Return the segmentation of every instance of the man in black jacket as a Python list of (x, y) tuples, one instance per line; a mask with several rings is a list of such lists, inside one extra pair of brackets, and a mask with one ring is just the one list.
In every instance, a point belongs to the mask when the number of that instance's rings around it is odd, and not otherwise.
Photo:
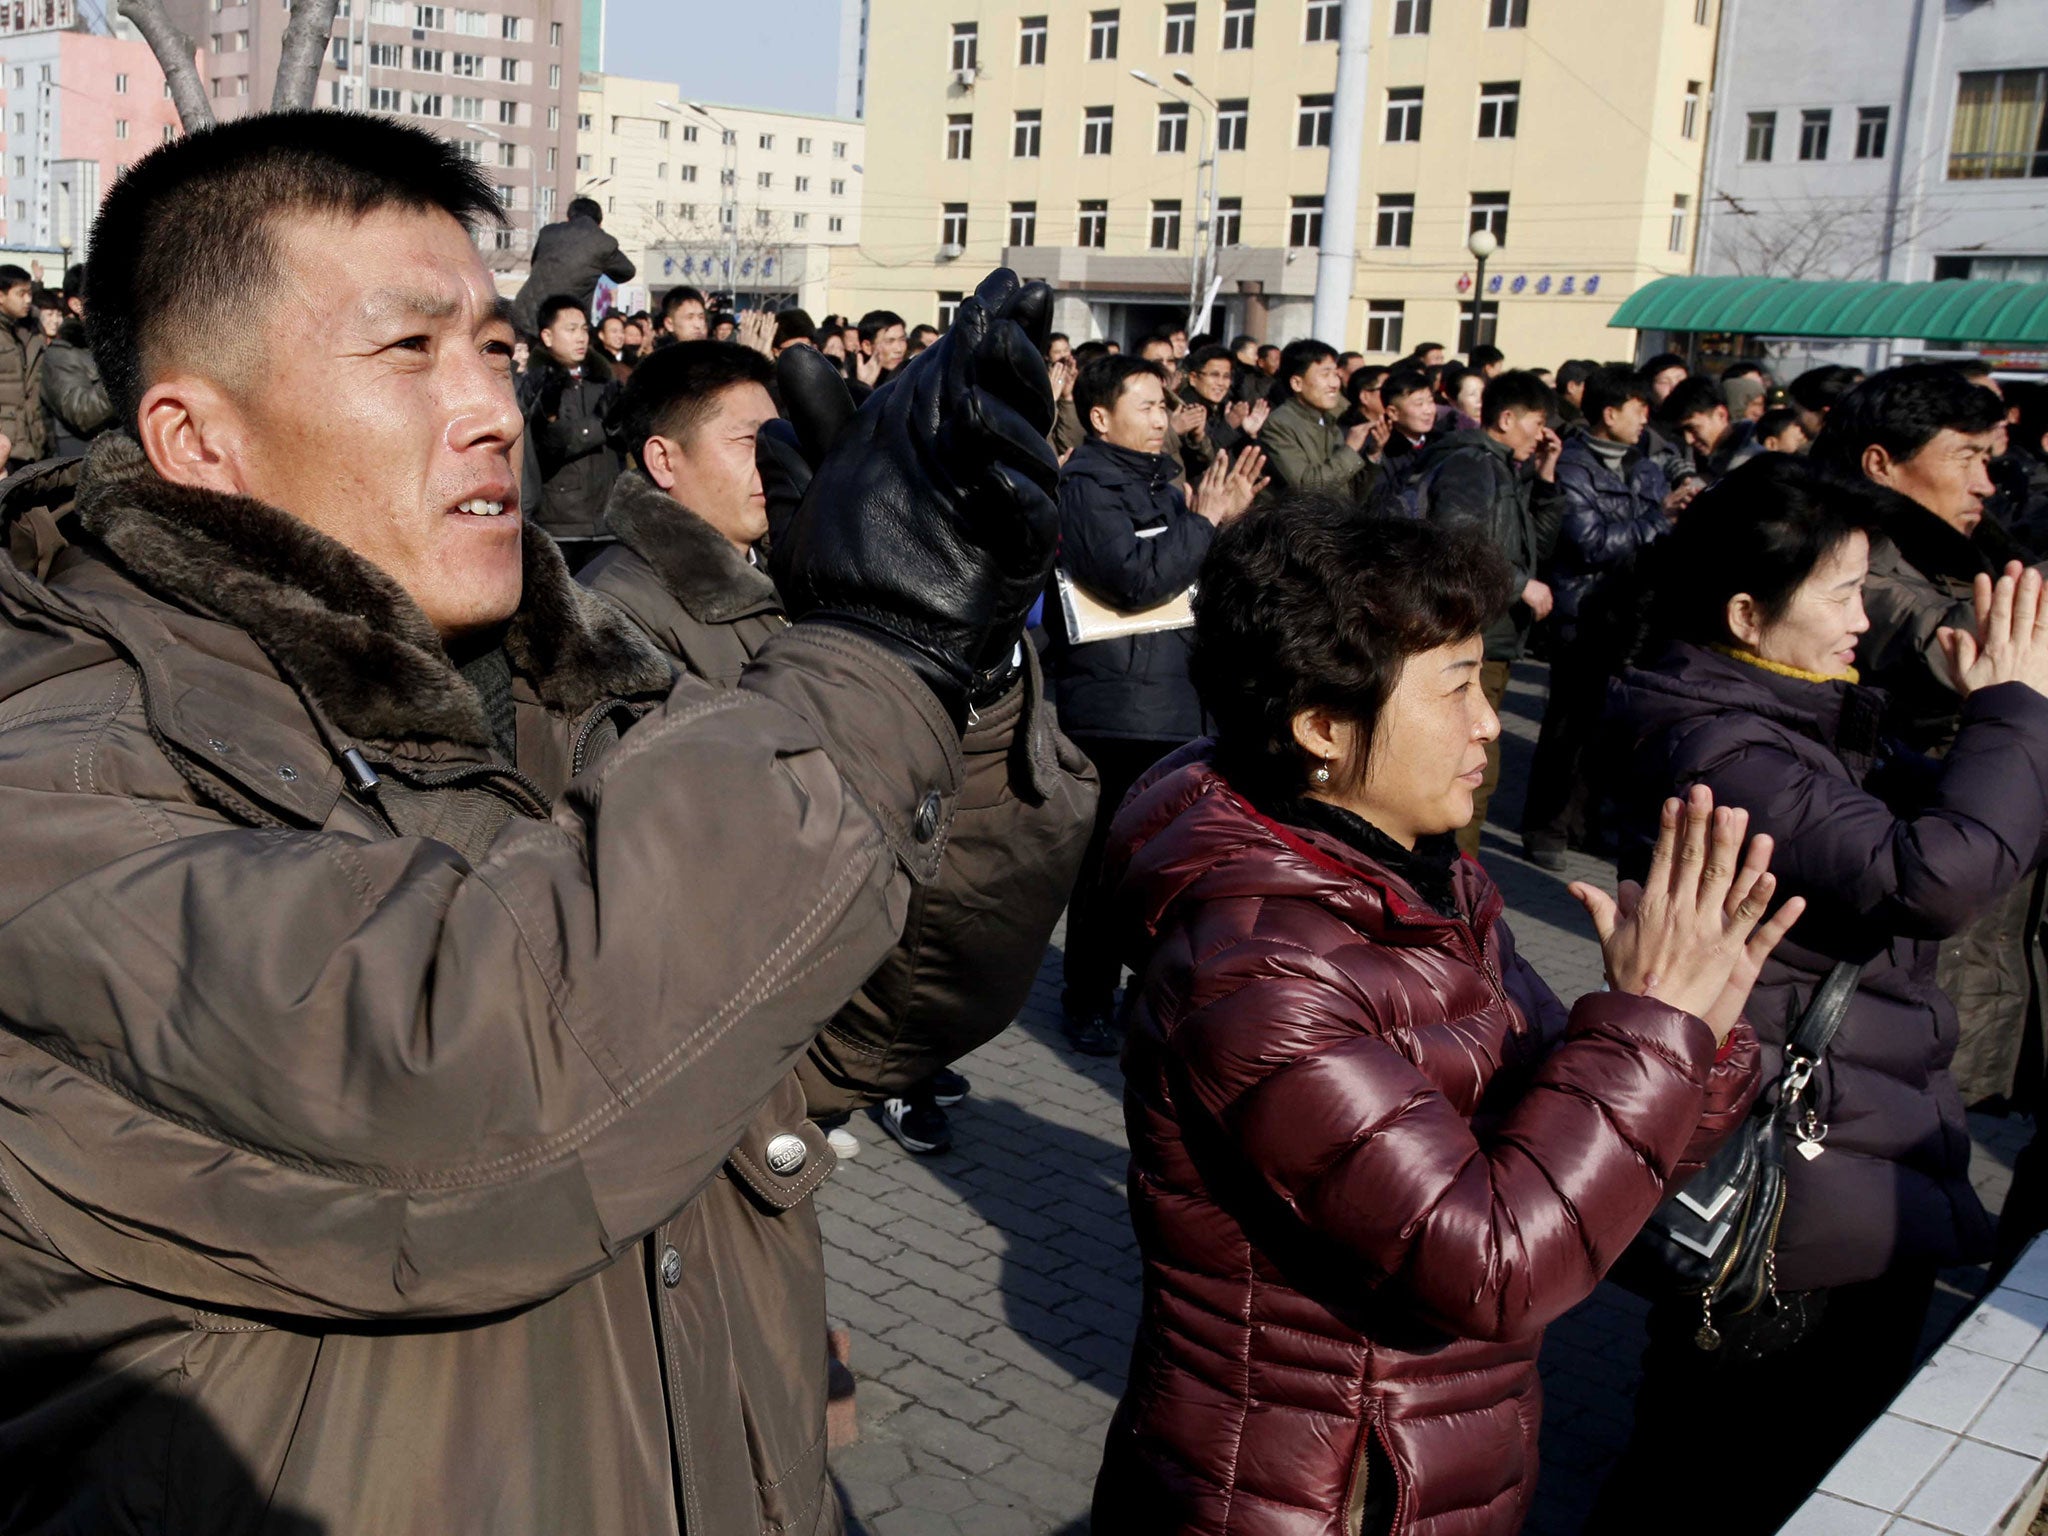
[[(1262, 454), (1247, 451), (1225, 476), (1210, 472), (1191, 504), (1178, 485), (1179, 467), (1166, 452), (1168, 413), (1165, 375), (1159, 365), (1131, 355), (1102, 356), (1082, 369), (1074, 389), (1075, 405), (1090, 435), (1064, 465), (1060, 488), (1061, 568), (1079, 596), (1123, 616), (1159, 608), (1184, 594), (1194, 581), (1218, 526), (1243, 512), (1261, 487)], [(1095, 763), (1102, 785), (1096, 824), (1069, 903), (1064, 961), (1064, 1014), (1070, 1042), (1081, 1052), (1106, 1056), (1119, 1049), (1111, 1023), (1122, 958), (1111, 941), (1097, 886), (1110, 822), (1132, 784), (1157, 760), (1203, 732), (1202, 712), (1188, 671), (1192, 623), (1095, 641), (1076, 638), (1060, 600), (1047, 604), (1054, 695), (1063, 728)]]
[(590, 334), (586, 316), (573, 296), (555, 295), (539, 305), (540, 346), (530, 370), (520, 379), (520, 400), (543, 480), (539, 522), (561, 545), (572, 570), (594, 553), (603, 536), (602, 517), (607, 496), (618, 473), (618, 457), (607, 442), (604, 418), (617, 386), (599, 379), (589, 367)]
[[(1553, 397), (1547, 385), (1527, 371), (1509, 371), (1489, 381), (1484, 394), (1482, 430), (1455, 433), (1424, 449), (1417, 470), (1422, 515), (1447, 526), (1472, 526), (1484, 533), (1511, 565), (1517, 597), (1510, 610), (1485, 633), (1482, 683), (1489, 705), (1498, 710), (1514, 662), (1522, 657), (1531, 627), (1550, 613), (1554, 595), (1537, 574), (1548, 562), (1563, 514), (1555, 476), (1562, 443), (1547, 423)], [(1486, 774), (1474, 799), (1473, 820), (1457, 835), (1461, 851), (1477, 856), (1488, 803), (1499, 779), (1498, 740), (1488, 741)]]

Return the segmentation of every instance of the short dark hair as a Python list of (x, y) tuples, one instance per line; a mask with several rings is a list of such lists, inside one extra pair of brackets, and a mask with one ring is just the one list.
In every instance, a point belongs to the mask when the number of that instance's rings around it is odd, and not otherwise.
[(1067, 333), (1055, 331), (1049, 334), (1046, 340), (1046, 345), (1048, 352), (1053, 342), (1065, 341), (1072, 345), (1071, 340)]
[(82, 297), (85, 289), (86, 267), (82, 261), (69, 266), (64, 273), (63, 286), (65, 294), (70, 297)]
[(1232, 338), (1228, 344), (1233, 356), (1247, 345), (1259, 345), (1257, 339), (1248, 334), (1240, 333)]
[[(1661, 409), (1663, 420), (1677, 426), (1694, 416), (1711, 415), (1716, 408), (1726, 411), (1726, 402), (1721, 388), (1714, 380), (1698, 375), (1692, 375), (1679, 382), (1666, 396)], [(1656, 375), (1647, 365), (1642, 374), (1647, 381)]]
[(1586, 380), (1580, 406), (1588, 428), (1597, 431), (1604, 428), (1607, 411), (1624, 407), (1631, 400), (1639, 400), (1647, 407), (1651, 402), (1652, 391), (1648, 379), (1631, 369), (1611, 366), (1597, 369)]
[(1101, 357), (1112, 355), (1108, 343), (1101, 340), (1086, 340), (1074, 346), (1073, 356), (1078, 367), (1085, 367), (1089, 363)]
[(1751, 376), (1761, 376), (1765, 373), (1762, 365), (1755, 361), (1743, 359), (1730, 363), (1721, 371), (1720, 380), (1725, 384), (1731, 380)]
[(1344, 351), (1339, 354), (1338, 359), (1340, 366), (1354, 362), (1363, 363), (1365, 354), (1355, 351)]
[(1777, 407), (1766, 411), (1757, 420), (1754, 432), (1756, 442), (1765, 443), (1782, 436), (1787, 428), (1799, 424), (1799, 413), (1791, 407)]
[(1839, 399), (1858, 383), (1862, 377), (1861, 372), (1842, 364), (1825, 364), (1800, 374), (1787, 387), (1787, 395), (1793, 404), (1812, 414), (1825, 416)]
[(1654, 547), (1655, 624), (1667, 625), (1669, 638), (1704, 646), (1730, 643), (1725, 610), (1733, 596), (1749, 594), (1766, 624), (1784, 617), (1798, 589), (1822, 560), (1857, 530), (1872, 530), (1880, 519), (1879, 499), (1865, 484), (1829, 474), (1790, 454), (1763, 454), (1737, 468), (1691, 503), (1675, 529)]
[(1572, 384), (1582, 384), (1588, 381), (1599, 368), (1599, 364), (1587, 359), (1570, 359), (1560, 365), (1556, 372), (1557, 387), (1561, 390)]
[(777, 314), (772, 345), (780, 347), (797, 340), (810, 340), (818, 328), (807, 312), (800, 308), (792, 307), (781, 311)]
[(1359, 405), (1366, 394), (1378, 392), (1380, 386), (1388, 374), (1388, 368), (1376, 365), (1360, 365), (1343, 384), (1343, 395), (1355, 407)]
[(1216, 362), (1221, 361), (1235, 365), (1235, 361), (1229, 350), (1224, 346), (1211, 344), (1192, 351), (1184, 360), (1184, 369), (1188, 374), (1192, 374)]
[(1190, 669), (1205, 710), (1213, 721), (1218, 769), (1254, 802), (1298, 796), (1307, 786), (1308, 765), (1293, 735), (1293, 718), (1302, 709), (1323, 708), (1357, 724), (1368, 744), (1407, 657), (1478, 635), (1508, 608), (1511, 580), (1508, 564), (1484, 536), (1416, 520), (1360, 517), (1350, 500), (1312, 493), (1287, 496), (1224, 525), (1203, 564), (1194, 601), (1194, 643)]
[(1325, 360), (1337, 360), (1337, 349), (1315, 338), (1302, 338), (1291, 343), (1282, 351), (1280, 365), (1274, 377), (1276, 398), (1285, 399), (1291, 392), (1291, 382), (1305, 374), (1310, 368)]
[(276, 222), (287, 215), (327, 215), (358, 219), (383, 206), (444, 213), (467, 227), (504, 223), (502, 205), (482, 169), (462, 156), (455, 143), (386, 118), (326, 111), (264, 113), (210, 126), (165, 143), (136, 162), (107, 192), (93, 229), (86, 285), (91, 296), (88, 337), (120, 422), (132, 432), (149, 370), (169, 351), (217, 346), (216, 334), (245, 319), (252, 295), (269, 291), (278, 261)]
[(572, 295), (554, 294), (543, 300), (536, 310), (536, 333), (549, 329), (558, 315), (565, 311), (583, 312), (583, 303)]
[(2006, 406), (1995, 393), (1966, 379), (1951, 365), (1937, 363), (1900, 366), (1871, 376), (1840, 397), (1828, 415), (1811, 451), (1814, 463), (1842, 475), (1861, 478), (1864, 452), (1872, 445), (1882, 446), (1894, 461), (1908, 461), (1945, 428), (1967, 434), (1989, 433), (2006, 419)]
[(877, 309), (870, 311), (861, 316), (857, 326), (860, 341), (871, 344), (883, 331), (893, 327), (905, 326), (906, 322), (901, 316), (891, 311)]
[(936, 339), (941, 333), (935, 326), (921, 323), (909, 329), (908, 338), (914, 342), (922, 338)]
[(664, 323), (673, 316), (685, 303), (694, 302), (708, 309), (708, 303), (702, 291), (690, 285), (680, 285), (670, 289), (664, 294), (660, 304), (660, 318)]
[(1989, 362), (1979, 356), (1953, 360), (1949, 365), (1961, 376), (1972, 381), (1993, 379), (1996, 371)]
[(1257, 355), (1263, 360), (1267, 353), (1282, 353), (1282, 349), (1275, 344), (1260, 344)]
[(1506, 361), (1504, 353), (1496, 347), (1489, 345), (1480, 345), (1472, 348), (1468, 358), (1469, 369), (1478, 370)]
[(1423, 371), (1409, 367), (1396, 367), (1380, 386), (1380, 394), (1383, 404), (1390, 408), (1400, 399), (1419, 391), (1428, 391), (1432, 388), (1429, 379)]
[(1641, 372), (1645, 378), (1653, 380), (1662, 373), (1674, 367), (1689, 371), (1689, 365), (1684, 357), (1670, 352), (1665, 352), (1653, 356), (1642, 365)]
[(753, 383), (768, 389), (774, 378), (773, 366), (758, 351), (735, 343), (700, 340), (683, 342), (660, 349), (639, 362), (606, 415), (606, 428), (614, 443), (645, 470), (642, 449), (649, 436), (660, 435), (687, 445), (692, 434), (714, 408), (719, 393), (738, 384)]
[(30, 272), (14, 264), (0, 264), (0, 292), (4, 292), (25, 284), (33, 286), (35, 281)]
[(1555, 399), (1553, 391), (1539, 378), (1525, 370), (1509, 370), (1494, 377), (1486, 383), (1482, 406), (1482, 426), (1491, 428), (1508, 411), (1538, 411), (1547, 414), (1554, 408)]
[(1411, 359), (1418, 360), (1430, 351), (1441, 350), (1446, 350), (1445, 344), (1439, 341), (1424, 341), (1416, 344), (1410, 354)]
[(1153, 377), (1165, 385), (1165, 372), (1158, 364), (1134, 355), (1113, 354), (1097, 358), (1082, 367), (1076, 379), (1073, 392), (1074, 404), (1082, 422), (1093, 436), (1094, 430), (1090, 417), (1093, 408), (1100, 406), (1111, 411), (1131, 379), (1141, 375)]
[(39, 285), (33, 289), (31, 301), (33, 308), (61, 312), (66, 312), (65, 298), (61, 292)]
[(586, 217), (597, 223), (602, 224), (603, 211), (600, 205), (593, 199), (586, 197), (575, 197), (567, 204), (567, 217), (571, 219), (579, 217)]

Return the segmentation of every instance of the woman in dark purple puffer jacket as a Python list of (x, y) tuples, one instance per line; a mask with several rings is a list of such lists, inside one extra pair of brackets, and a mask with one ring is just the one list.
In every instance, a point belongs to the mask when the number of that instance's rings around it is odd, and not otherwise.
[[(1655, 1309), (1634, 1437), (1590, 1529), (1632, 1533), (1653, 1499), (1661, 1532), (1737, 1536), (1775, 1531), (1909, 1375), (1939, 1267), (1988, 1258), (1992, 1230), (1968, 1178), (1971, 1147), (1962, 1105), (1947, 1070), (1957, 1039), (1956, 1012), (1933, 979), (1939, 940), (1966, 927), (2042, 858), (2048, 808), (2048, 606), (2038, 606), (2039, 576), (1984, 587), (1983, 645), (1961, 639), (1962, 730), (1941, 762), (1883, 754), (1875, 733), (1883, 696), (1858, 685), (1854, 666), (1875, 507), (1866, 488), (1841, 484), (1774, 454), (1736, 471), (1688, 510), (1667, 542), (1655, 609), (1669, 641), (1654, 664), (1626, 675), (1614, 696), (1615, 722), (1632, 749), (1626, 780), (1638, 790), (1634, 860), (1646, 856), (1661, 797), (1701, 784), (1775, 839), (1773, 866), (1786, 892), (1804, 895), (1808, 911), (1765, 968), (1747, 1011), (1765, 1045), (1765, 1081), (1775, 1080), (1782, 1044), (1826, 972), (1842, 959), (1863, 964), (1859, 989), (1817, 1075), (1816, 1109), (1826, 1131), (1817, 1157), (1790, 1157), (1775, 1271), (1782, 1292), (1825, 1292), (1820, 1318), (1792, 1347), (1754, 1360), (1737, 1340), (1713, 1353), (1696, 1348), (1697, 1306)], [(1697, 1478), (1701, 1439), (1762, 1416), (1780, 1428), (1738, 1478)]]
[(1219, 534), (1197, 597), (1196, 676), (1218, 736), (1169, 758), (1136, 787), (1113, 826), (1111, 876), (1140, 955), (1126, 1062), (1132, 1208), (1145, 1266), (1143, 1310), (1128, 1389), (1112, 1424), (1094, 1506), (1096, 1531), (1172, 1536), (1508, 1536), (1522, 1525), (1536, 1478), (1541, 1330), (1589, 1293), (1683, 1166), (1719, 1142), (1754, 1092), (1756, 1046), (1737, 1016), (1763, 957), (1783, 927), (1755, 928), (1773, 890), (1763, 839), (1742, 860), (1743, 820), (1700, 797), (1667, 807), (1661, 858), (1629, 920), (1588, 889), (1614, 989), (1565, 1010), (1515, 951), (1495, 886), (1454, 848), (1499, 725), (1480, 688), (1481, 632), (1506, 604), (1507, 571), (1488, 545), (1307, 496), (1253, 514)]

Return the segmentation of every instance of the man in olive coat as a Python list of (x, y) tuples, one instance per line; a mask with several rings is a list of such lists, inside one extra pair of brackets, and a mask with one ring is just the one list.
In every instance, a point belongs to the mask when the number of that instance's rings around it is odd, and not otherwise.
[[(121, 420), (75, 468), (17, 477), (0, 509), (0, 1124), (0, 1482), (10, 1519), (27, 1529), (229, 1532), (834, 1532), (816, 1341), (775, 1328), (760, 1293), (824, 1284), (782, 1222), (831, 1166), (789, 1077), (818, 1030), (894, 945), (914, 888), (935, 878), (961, 778), (960, 736), (974, 682), (1013, 651), (1054, 542), (1049, 390), (1036, 354), (1048, 296), (996, 273), (872, 412), (811, 428), (820, 463), (788, 533), (791, 623), (727, 691), (683, 677), (609, 605), (572, 585), (552, 544), (518, 514), (522, 424), (508, 375), (513, 338), (470, 229), (497, 219), (494, 190), (452, 145), (389, 120), (317, 112), (257, 115), (184, 136), (139, 161), (109, 193), (92, 240), (93, 342)], [(944, 552), (916, 586), (901, 579), (908, 550)]]

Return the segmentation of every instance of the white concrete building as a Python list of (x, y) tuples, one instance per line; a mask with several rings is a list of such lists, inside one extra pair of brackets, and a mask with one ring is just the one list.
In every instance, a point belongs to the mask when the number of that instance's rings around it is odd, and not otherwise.
[(860, 173), (866, 130), (858, 120), (760, 109), (681, 97), (676, 85), (607, 74), (585, 74), (579, 95), (576, 191), (604, 207), (606, 226), (636, 265), (652, 304), (671, 287), (688, 284), (716, 294), (737, 294), (741, 307), (797, 303), (822, 319), (835, 260), (849, 260), (860, 237)]

